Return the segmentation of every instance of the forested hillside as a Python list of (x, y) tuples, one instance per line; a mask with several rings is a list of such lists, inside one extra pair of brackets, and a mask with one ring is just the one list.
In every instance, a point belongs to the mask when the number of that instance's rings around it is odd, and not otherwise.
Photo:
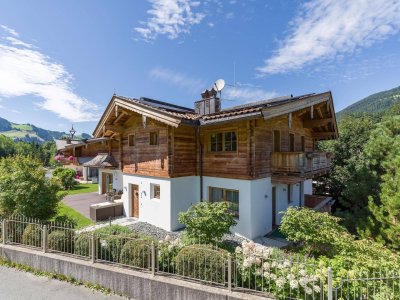
[(379, 115), (383, 115), (386, 110), (395, 105), (400, 103), (400, 86), (389, 90), (380, 92), (369, 96), (347, 107), (341, 111), (337, 113), (337, 118), (340, 119), (344, 117), (349, 115), (372, 114)]
[[(55, 139), (59, 139), (67, 135), (65, 132), (47, 130), (43, 129), (31, 124), (18, 124), (10, 122), (5, 119), (0, 117), (0, 133), (16, 141), (43, 143), (47, 141), (52, 141)], [(90, 138), (91, 136), (85, 133), (80, 136), (76, 136), (76, 138)]]

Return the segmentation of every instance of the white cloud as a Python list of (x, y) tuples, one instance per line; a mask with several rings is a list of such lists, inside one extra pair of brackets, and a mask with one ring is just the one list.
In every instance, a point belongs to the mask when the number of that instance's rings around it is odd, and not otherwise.
[(158, 79), (193, 92), (200, 92), (206, 88), (206, 84), (203, 80), (190, 77), (184, 74), (174, 71), (168, 69), (162, 68), (157, 67), (152, 69), (148, 74), (153, 78)]
[(235, 18), (234, 17), (234, 13), (233, 12), (229, 12), (225, 14), (225, 17), (227, 20)]
[(20, 37), (19, 36), (18, 32), (17, 32), (13, 29), (5, 25), (0, 25), (1, 30), (2, 29), (9, 34), (10, 34), (16, 37)]
[[(72, 82), (72, 75), (68, 72), (64, 66), (37, 50), (33, 50), (31, 45), (9, 36), (0, 40), (0, 96), (5, 97), (14, 97), (28, 95), (35, 96), (43, 100), (37, 103), (38, 107), (53, 112), (61, 117), (74, 122), (93, 121), (98, 119), (98, 107), (84, 98), (78, 95), (73, 91)], [(7, 33), (18, 37), (18, 33), (3, 25), (1, 27)]]
[(278, 96), (277, 92), (271, 91), (267, 91), (259, 87), (256, 87), (250, 84), (239, 84), (234, 87), (230, 86), (226, 86), (222, 93), (222, 99), (243, 101), (246, 102), (252, 102), (262, 100), (270, 99)]
[(291, 23), (291, 33), (282, 43), (273, 56), (265, 60), (264, 65), (256, 69), (263, 75), (281, 73), (298, 69), (317, 61), (334, 58), (345, 53), (351, 53), (360, 48), (367, 47), (396, 33), (400, 30), (400, 0), (376, 0), (372, 1), (362, 0), (310, 0), (302, 6), (299, 14)]
[(200, 2), (189, 0), (149, 0), (152, 6), (147, 12), (150, 16), (146, 22), (141, 23), (145, 26), (135, 28), (136, 33), (137, 32), (147, 41), (156, 39), (160, 35), (165, 35), (170, 39), (176, 39), (181, 33), (189, 33), (191, 26), (200, 23), (205, 16), (205, 14), (200, 12), (194, 12), (193, 9), (199, 6)]

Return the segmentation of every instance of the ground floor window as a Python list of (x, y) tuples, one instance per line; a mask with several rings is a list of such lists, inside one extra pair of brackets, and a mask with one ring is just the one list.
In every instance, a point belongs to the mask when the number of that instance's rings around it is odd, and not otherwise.
[(213, 203), (216, 202), (227, 202), (229, 205), (229, 209), (232, 214), (236, 217), (239, 218), (239, 191), (237, 190), (226, 189), (214, 187), (209, 187), (209, 201)]
[(156, 184), (151, 184), (151, 198), (154, 199), (160, 199), (160, 185)]

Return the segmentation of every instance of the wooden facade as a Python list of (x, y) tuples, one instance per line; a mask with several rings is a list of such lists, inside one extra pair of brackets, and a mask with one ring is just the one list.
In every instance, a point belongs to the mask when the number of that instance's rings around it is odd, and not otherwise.
[[(176, 113), (168, 115), (164, 111), (146, 107), (139, 103), (112, 99), (95, 131), (95, 139), (104, 138), (109, 140), (90, 143), (85, 145), (72, 145), (67, 151), (70, 155), (87, 157), (102, 153), (112, 155), (124, 173), (129, 174), (169, 178), (187, 176), (205, 176), (242, 179), (255, 179), (273, 176), (273, 181), (290, 183), (319, 175), (329, 170), (330, 161), (328, 156), (313, 154), (315, 140), (337, 137), (336, 123), (331, 97), (326, 93), (319, 97), (313, 96), (288, 104), (260, 110), (259, 114), (252, 117), (240, 118), (201, 126), (196, 119), (179, 122), (180, 114)], [(214, 151), (212, 143), (219, 143), (218, 139), (226, 135), (231, 137), (229, 147), (221, 142), (217, 147), (226, 147), (221, 151)], [(235, 138), (235, 147), (231, 146)]]

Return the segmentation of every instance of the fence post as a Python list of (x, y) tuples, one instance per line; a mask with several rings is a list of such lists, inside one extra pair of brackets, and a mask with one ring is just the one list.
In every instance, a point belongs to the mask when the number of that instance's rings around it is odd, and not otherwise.
[(95, 233), (93, 233), (91, 237), (91, 262), (94, 263), (95, 263), (96, 259), (96, 244)]
[(156, 268), (155, 263), (156, 259), (155, 258), (155, 246), (153, 241), (151, 244), (151, 263), (152, 275), (155, 276), (155, 266)]
[(232, 290), (232, 260), (230, 252), (228, 255), (228, 289), (230, 293)]
[(332, 271), (331, 267), (328, 267), (328, 300), (333, 300), (333, 294), (332, 277)]
[(7, 227), (7, 223), (6, 219), (3, 219), (2, 222), (2, 242), (4, 246), (6, 243), (6, 239), (7, 235), (6, 233)]
[(46, 253), (48, 248), (48, 236), (47, 225), (44, 225), (42, 229), (42, 244), (43, 252)]

